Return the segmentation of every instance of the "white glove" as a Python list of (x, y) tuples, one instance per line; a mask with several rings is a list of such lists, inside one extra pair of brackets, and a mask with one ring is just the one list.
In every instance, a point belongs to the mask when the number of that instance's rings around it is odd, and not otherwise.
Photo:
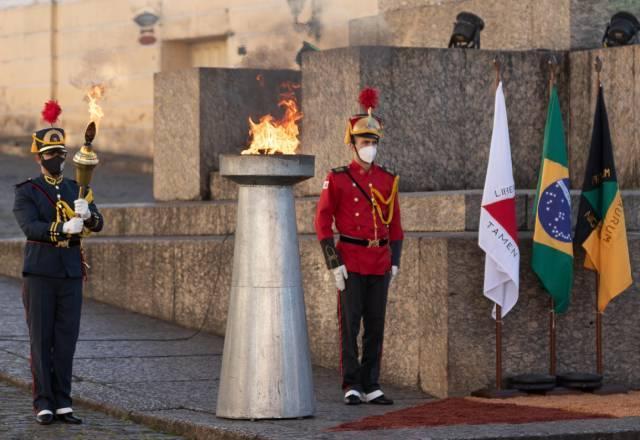
[(391, 269), (391, 275), (390, 284), (393, 283), (393, 282), (397, 275), (399, 271), (399, 267), (395, 265), (393, 265)]
[(80, 198), (74, 201), (74, 210), (75, 212), (83, 221), (88, 219), (91, 217), (91, 213), (89, 209), (89, 205), (86, 199)]
[(78, 234), (82, 232), (84, 225), (84, 221), (79, 217), (74, 217), (68, 221), (63, 224), (63, 232), (67, 234)]
[(340, 266), (332, 270), (333, 273), (335, 278), (336, 286), (339, 291), (341, 291), (345, 290), (345, 281), (348, 277), (348, 275), (347, 270), (345, 265), (340, 265)]

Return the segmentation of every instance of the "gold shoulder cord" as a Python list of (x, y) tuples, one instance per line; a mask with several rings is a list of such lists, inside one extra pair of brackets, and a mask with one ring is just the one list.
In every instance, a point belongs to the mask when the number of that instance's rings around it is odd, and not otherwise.
[[(395, 176), (390, 196), (387, 200), (378, 190), (371, 186), (371, 191), (372, 213), (374, 225), (374, 240), (378, 240), (377, 228), (378, 230), (376, 211), (381, 221), (384, 225), (390, 224), (393, 218), (394, 208), (399, 182), (399, 176)], [(384, 218), (380, 204), (387, 206), (389, 210), (387, 218)]]
[[(383, 224), (387, 225), (391, 222), (393, 218), (394, 208), (395, 201), (398, 189), (399, 180), (399, 176), (395, 176), (393, 185), (391, 193), (388, 199), (385, 199), (381, 193), (376, 189), (372, 187), (371, 189), (373, 206), (374, 205)], [(382, 204), (389, 207), (388, 217), (385, 219), (383, 216), (382, 210), (379, 204)]]

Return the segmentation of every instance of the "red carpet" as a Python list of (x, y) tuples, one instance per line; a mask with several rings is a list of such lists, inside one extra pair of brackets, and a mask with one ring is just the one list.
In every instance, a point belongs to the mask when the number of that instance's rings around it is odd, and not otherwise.
[(329, 429), (329, 431), (346, 431), (429, 427), (464, 424), (471, 425), (496, 423), (515, 424), (569, 420), (601, 418), (615, 418), (609, 415), (568, 411), (562, 409), (525, 406), (506, 403), (487, 403), (461, 398), (449, 398), (397, 411), (390, 412), (379, 416), (371, 416), (352, 422), (345, 423)]

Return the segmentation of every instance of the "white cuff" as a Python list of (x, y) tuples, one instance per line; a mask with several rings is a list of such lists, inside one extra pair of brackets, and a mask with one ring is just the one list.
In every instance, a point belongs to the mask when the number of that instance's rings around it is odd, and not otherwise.
[(346, 398), (352, 395), (354, 395), (361, 399), (362, 399), (362, 395), (359, 391), (352, 389), (348, 391), (347, 391), (344, 397)]
[(49, 415), (53, 415), (53, 412), (49, 410), (42, 410), (36, 414), (38, 415), (36, 416)]
[(56, 410), (56, 415), (61, 415), (66, 414), (74, 412), (73, 411), (71, 407), (64, 407), (66, 408), (61, 408)]
[(379, 397), (384, 395), (384, 393), (380, 390), (379, 389), (377, 390), (372, 392), (365, 395), (366, 401), (369, 402)]

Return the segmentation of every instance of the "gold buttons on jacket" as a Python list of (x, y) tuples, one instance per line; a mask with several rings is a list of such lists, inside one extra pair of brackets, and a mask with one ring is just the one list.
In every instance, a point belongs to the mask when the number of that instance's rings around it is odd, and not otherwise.
[(354, 200), (354, 202), (358, 202), (359, 201), (358, 197), (355, 197)]
[(356, 211), (355, 216), (358, 217), (359, 215), (358, 211), (357, 213)]

